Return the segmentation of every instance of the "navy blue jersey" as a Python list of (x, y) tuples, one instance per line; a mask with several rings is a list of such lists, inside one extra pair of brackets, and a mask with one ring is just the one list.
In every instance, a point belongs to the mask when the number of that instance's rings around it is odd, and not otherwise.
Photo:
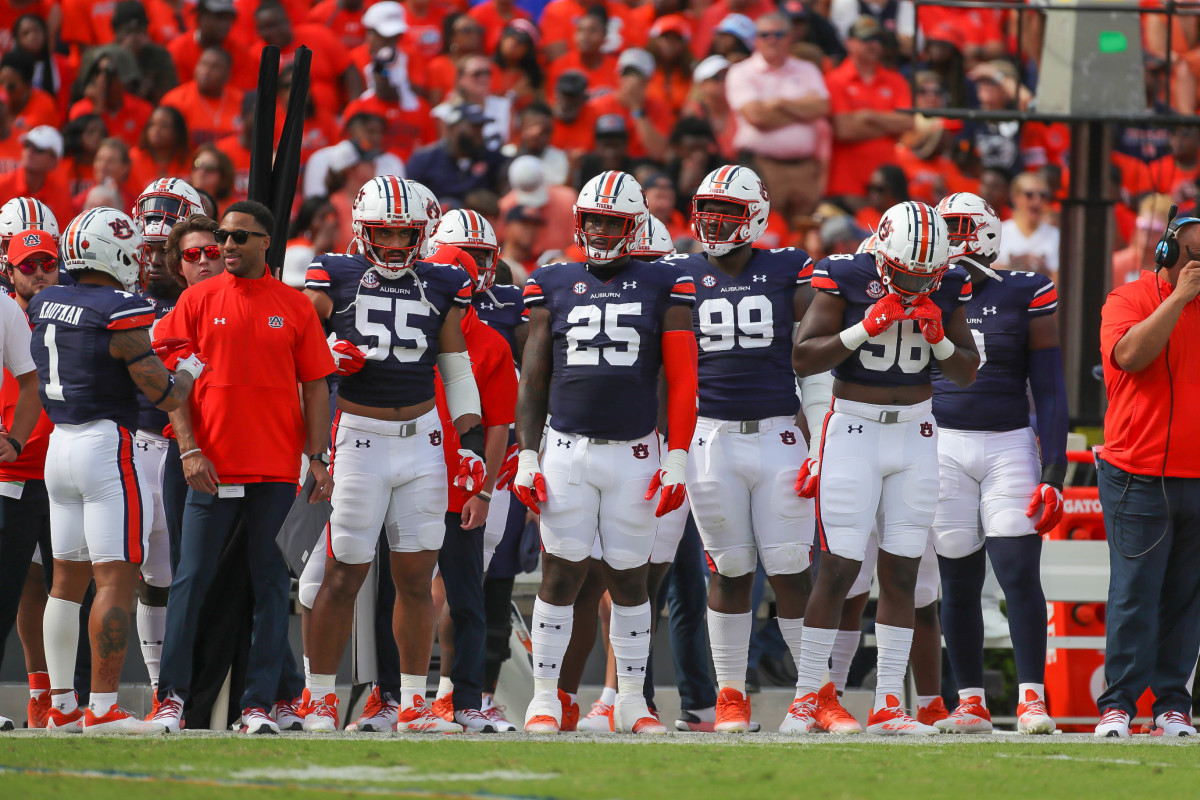
[[(145, 395), (139, 392), (138, 396), (139, 414), (137, 430), (144, 430), (161, 436), (164, 429), (170, 421), (167, 413), (155, 407)], [(142, 297), (153, 306), (155, 323), (172, 310), (179, 298), (165, 299), (158, 298), (148, 295)], [(153, 328), (150, 336), (153, 340)]]
[(365, 366), (357, 373), (339, 378), (338, 394), (349, 402), (372, 407), (402, 407), (421, 403), (434, 398), (434, 368), (439, 350), (439, 336), (445, 315), (453, 307), (467, 308), (471, 303), (472, 282), (467, 272), (457, 267), (416, 261), (415, 276), (409, 272), (394, 280), (382, 277), (362, 255), (325, 254), (317, 257), (307, 270), (305, 288), (325, 292), (333, 300), (333, 310), (326, 326), (337, 337), (361, 346), (368, 353)]
[[(935, 360), (916, 320), (902, 320), (869, 341), (832, 370), (834, 377), (851, 383), (879, 386), (921, 385), (931, 383), (931, 369)], [(841, 297), (846, 303), (842, 329), (850, 328), (864, 319), (868, 311), (885, 293), (873, 254), (864, 253), (855, 255), (834, 255), (820, 261), (814, 268), (812, 284), (818, 290)], [(971, 300), (972, 286), (968, 273), (960, 266), (952, 266), (944, 275), (938, 289), (928, 296), (941, 310), (946, 324), (957, 308)]]
[(544, 306), (550, 313), (553, 342), (553, 367), (549, 405), (552, 426), (559, 431), (618, 441), (640, 438), (655, 429), (657, 412), (657, 381), (661, 363), (661, 341), (664, 315), (669, 306), (694, 306), (695, 294), (692, 278), (675, 264), (632, 261), (607, 283), (598, 278), (581, 263), (565, 263), (542, 266), (531, 275), (524, 289), (524, 302), (529, 308)]
[(1054, 313), (1057, 306), (1056, 288), (1049, 278), (1038, 273), (1001, 271), (1003, 281), (992, 279), (974, 287), (973, 296), (966, 306), (966, 317), (980, 355), (980, 362), (975, 382), (964, 388), (959, 387), (935, 370), (934, 377), (933, 411), (939, 426), (961, 430), (988, 431), (1009, 431), (1029, 426), (1030, 418), (1026, 387), (1028, 379), (1028, 327), (1030, 318)]
[(494, 284), (487, 292), (476, 294), (473, 305), (480, 320), (501, 334), (509, 344), (515, 360), (518, 356), (515, 332), (518, 327), (528, 321), (522, 298), (522, 289), (511, 285)]
[(694, 278), (696, 297), (693, 321), (698, 343), (699, 415), (722, 420), (752, 420), (795, 415), (800, 407), (791, 360), (795, 288), (810, 283), (813, 261), (803, 249), (787, 248), (773, 250), (756, 249), (740, 277), (732, 278), (710, 262), (703, 253), (664, 257), (659, 263), (676, 263)]
[(28, 315), (33, 328), (31, 349), (38, 371), (40, 396), (47, 415), (54, 424), (78, 424), (107, 418), (132, 431), (138, 426), (138, 389), (129, 374), (126, 362), (111, 356), (109, 348), (113, 332), (142, 328), (149, 329), (154, 321), (154, 308), (146, 299), (114, 288), (89, 284), (46, 287), (29, 302)]

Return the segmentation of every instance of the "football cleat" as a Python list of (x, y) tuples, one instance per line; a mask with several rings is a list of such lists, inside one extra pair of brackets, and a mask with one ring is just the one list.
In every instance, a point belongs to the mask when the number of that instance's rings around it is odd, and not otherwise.
[(419, 695), (415, 695), (411, 706), (399, 711), (396, 724), (393, 730), (402, 733), (420, 733), (424, 734), (441, 733), (462, 733), (462, 726), (435, 715), (425, 703), (424, 698)]
[(398, 719), (399, 704), (390, 699), (384, 700), (377, 684), (372, 689), (362, 713), (356, 722), (348, 724), (345, 730), (370, 733), (387, 732), (392, 730)]
[(1130, 734), (1130, 717), (1125, 711), (1115, 708), (1104, 709), (1101, 719), (1094, 732), (1095, 738), (1128, 738)]
[(645, 698), (642, 694), (623, 695), (618, 693), (613, 712), (614, 716), (614, 728), (616, 732), (640, 734), (666, 734), (668, 730), (648, 707)]
[(818, 702), (817, 694), (810, 692), (802, 697), (794, 699), (779, 728), (779, 732), (785, 734), (796, 734), (801, 735), (810, 733), (814, 726)]
[(836, 688), (832, 682), (824, 685), (817, 694), (817, 706), (811, 730), (837, 734), (856, 734), (864, 732), (862, 726), (840, 703)]
[[(982, 703), (982, 697), (972, 696), (961, 700), (953, 713), (942, 719), (937, 720), (933, 723), (942, 733), (963, 734), (989, 734), (993, 732), (993, 727), (988, 709)], [(918, 720), (922, 719), (918, 713)]]
[(560, 689), (558, 695), (562, 709), (560, 728), (561, 732), (574, 732), (577, 730), (580, 711), (578, 703), (571, 700), (570, 695)]
[(264, 708), (256, 707), (251, 707), (243, 710), (239, 732), (250, 735), (277, 735), (280, 731), (278, 724), (271, 717)]
[[(681, 709), (680, 715), (675, 724), (676, 730), (687, 732), (714, 732), (714, 727), (717, 717), (717, 710), (716, 706), (702, 709)], [(748, 730), (752, 731), (757, 730), (757, 723), (751, 722)]]
[(0, 716), (0, 732), (6, 732), (14, 730), (15, 726), (14, 721), (1, 715)]
[(85, 711), (82, 725), (83, 733), (93, 735), (108, 735), (112, 734), (131, 735), (161, 734), (167, 731), (163, 724), (151, 721), (145, 721), (114, 704), (101, 716), (96, 716), (90, 707)]
[(46, 727), (49, 709), (51, 708), (50, 691), (46, 690), (30, 698), (27, 708), (27, 726), (32, 729), (41, 729)]
[(1156, 727), (1162, 731), (1162, 735), (1172, 737), (1188, 737), (1197, 735), (1197, 730), (1191, 723), (1189, 716), (1179, 711), (1171, 711), (1158, 715), (1155, 719)]
[(507, 708), (503, 706), (497, 706), (491, 703), (490, 698), (485, 698), (484, 708), (482, 712), (492, 722), (495, 727), (497, 732), (504, 733), (513, 732), (517, 732), (517, 727), (503, 715)]
[(543, 734), (556, 734), (560, 732), (563, 709), (563, 705), (558, 696), (557, 692), (543, 691), (536, 692), (527, 709), (524, 729), (526, 733)]
[(939, 696), (928, 705), (923, 707), (919, 707), (916, 719), (923, 724), (932, 726), (936, 726), (937, 722), (945, 719), (950, 716), (943, 699)]
[(435, 698), (431, 708), (434, 714), (449, 722), (453, 722), (455, 710), (453, 706), (453, 693), (451, 692)]
[(895, 696), (887, 695), (887, 706), (871, 713), (865, 733), (879, 735), (935, 735), (939, 733), (938, 729), (934, 726), (925, 724), (910, 716), (900, 705), (898, 700)]
[(497, 729), (491, 720), (480, 710), (472, 709), (454, 711), (454, 721), (462, 727), (465, 733), (498, 733)]
[(577, 729), (581, 731), (594, 732), (614, 732), (613, 706), (597, 700), (593, 704), (588, 714), (578, 722)]
[(304, 730), (304, 720), (307, 713), (307, 699), (303, 696), (292, 701), (283, 701), (275, 703), (272, 709), (272, 715), (281, 731), (299, 731)]
[(147, 720), (162, 725), (167, 733), (178, 733), (183, 726), (182, 722), (183, 700), (176, 695), (170, 693), (166, 699), (159, 702), (156, 709)]
[(1052, 734), (1056, 728), (1054, 720), (1049, 716), (1043, 699), (1032, 689), (1026, 689), (1026, 699), (1018, 705), (1017, 713), (1018, 717), (1017, 732), (1023, 734)]
[(304, 706), (307, 712), (303, 719), (302, 730), (309, 732), (336, 732), (338, 728), (338, 699), (336, 693), (329, 693), (321, 698), (313, 698), (306, 688), (304, 698)]
[(717, 699), (715, 714), (715, 721), (711, 730), (718, 733), (737, 733), (748, 732), (750, 727), (751, 705), (746, 695), (734, 689), (727, 687), (722, 689)]
[(84, 710), (78, 707), (69, 712), (63, 712), (52, 706), (48, 713), (46, 728), (50, 730), (68, 733), (81, 733), (84, 716)]

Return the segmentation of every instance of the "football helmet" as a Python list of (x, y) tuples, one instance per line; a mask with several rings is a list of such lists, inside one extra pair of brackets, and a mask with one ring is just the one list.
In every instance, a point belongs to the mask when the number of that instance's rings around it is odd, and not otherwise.
[[(734, 249), (757, 241), (766, 230), (770, 201), (766, 186), (754, 171), (746, 167), (734, 165), (726, 165), (713, 171), (701, 182), (694, 195), (692, 209), (692, 232), (706, 253), (715, 256), (726, 255)], [(741, 208), (736, 214), (701, 210), (701, 204), (706, 201), (717, 201), (735, 204)]]
[(651, 214), (647, 213), (637, 236), (633, 247), (630, 251), (631, 257), (641, 260), (651, 261), (676, 252), (673, 242), (664, 224)]
[(55, 215), (43, 202), (31, 197), (16, 197), (4, 203), (0, 210), (0, 267), (6, 268), (8, 245), (12, 236), (29, 229), (37, 229), (47, 231), (57, 243), (59, 239), (59, 228)]
[(146, 259), (146, 246), (134, 220), (124, 213), (113, 208), (99, 207), (85, 212), (72, 219), (59, 240), (63, 268), (70, 274), (86, 271), (95, 271), (109, 275), (116, 279), (126, 291), (135, 291), (143, 283)]
[[(408, 269), (417, 258), (426, 237), (427, 216), (423, 205), (408, 182), (396, 176), (387, 175), (374, 178), (363, 185), (352, 206), (352, 228), (359, 252), (386, 278), (395, 279)], [(407, 242), (388, 246), (376, 245), (375, 238), (383, 228), (410, 233)]]
[(193, 214), (204, 215), (201, 197), (191, 185), (179, 178), (161, 178), (148, 185), (135, 202), (132, 215), (145, 242), (165, 242), (173, 226)]
[[(628, 254), (634, 245), (642, 219), (647, 213), (646, 200), (641, 186), (633, 176), (624, 172), (610, 170), (601, 173), (586, 183), (580, 192), (573, 209), (575, 225), (574, 241), (590, 263), (601, 265), (610, 263)], [(610, 217), (620, 221), (622, 227), (615, 233), (584, 233), (584, 219), (589, 216)]]
[(869, 253), (873, 255), (877, 245), (876, 234), (872, 234), (860, 244), (856, 250), (856, 254)]
[(472, 257), (477, 267), (478, 274), (475, 286), (475, 292), (485, 291), (494, 284), (498, 249), (498, 240), (491, 224), (478, 212), (465, 209), (455, 209), (446, 213), (441, 219), (431, 239), (435, 245), (452, 245), (464, 251)]
[(406, 180), (405, 182), (417, 199), (417, 212), (421, 214), (425, 220), (425, 234), (420, 251), (420, 258), (426, 257), (433, 248), (432, 237), (442, 217), (442, 210), (440, 202), (434, 193), (425, 185), (413, 180)]
[(946, 222), (932, 207), (922, 202), (906, 201), (893, 206), (884, 213), (875, 234), (876, 244), (874, 251), (876, 262), (883, 284), (909, 304), (937, 289), (941, 279), (948, 268), (949, 254), (949, 239)]
[(973, 193), (959, 192), (947, 196), (938, 203), (936, 209), (946, 222), (949, 238), (950, 260), (962, 261), (987, 273), (992, 277), (1000, 277), (990, 268), (999, 254), (1002, 226), (999, 217), (984, 199)]

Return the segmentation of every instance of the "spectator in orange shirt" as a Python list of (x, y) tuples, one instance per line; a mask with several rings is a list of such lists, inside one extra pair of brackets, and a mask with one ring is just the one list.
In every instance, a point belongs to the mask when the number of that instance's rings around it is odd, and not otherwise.
[[(392, 71), (381, 66), (373, 71), (373, 87), (345, 107), (343, 117), (347, 122), (361, 114), (369, 114), (383, 120), (386, 125), (381, 147), (406, 163), (414, 149), (438, 140), (438, 130), (427, 103), (410, 91), (402, 95), (392, 81)], [(378, 55), (377, 65), (386, 63), (389, 51), (385, 48)]]
[(877, 228), (883, 213), (892, 206), (910, 199), (907, 175), (895, 164), (882, 164), (872, 173), (866, 188), (866, 205), (859, 209), (855, 217), (857, 224), (872, 231)]
[[(513, 160), (508, 169), (508, 177), (511, 191), (499, 200), (500, 215), (503, 219), (512, 208), (519, 206), (534, 210), (544, 222), (535, 246), (538, 251), (566, 249), (574, 240), (574, 205), (579, 192), (567, 186), (549, 184), (544, 174), (541, 161), (536, 156), (522, 155)], [(502, 228), (497, 234), (503, 239), (504, 232)]]
[(829, 93), (834, 137), (832, 161), (829, 172), (828, 195), (862, 197), (869, 178), (874, 169), (892, 158), (898, 137), (912, 127), (912, 117), (895, 109), (912, 107), (911, 93), (904, 77), (882, 65), (883, 32), (875, 18), (863, 16), (852, 26), (847, 44), (848, 58), (825, 77)]
[(502, 240), (499, 259), (508, 264), (512, 273), (512, 285), (523, 286), (528, 275), (538, 267), (538, 260), (541, 253), (535, 246), (545, 222), (537, 211), (521, 206), (514, 206), (504, 217), (504, 226), (505, 234)]
[(32, 86), (35, 63), (33, 56), (21, 50), (11, 50), (0, 58), (0, 87), (4, 92), (4, 100), (15, 131), (22, 133), (40, 125), (59, 127), (61, 116), (53, 96)]
[(705, 176), (729, 161), (720, 156), (716, 138), (709, 122), (701, 118), (684, 116), (677, 122), (670, 135), (671, 157), (667, 162), (665, 171), (670, 178), (676, 191), (676, 207), (686, 218), (690, 217), (692, 198)]
[(343, 44), (348, 50), (356, 47), (363, 41), (364, 31), (362, 20), (365, 8), (364, 0), (323, 0), (314, 4), (307, 16), (308, 23), (319, 25), (330, 30), (340, 38)]
[(674, 115), (667, 104), (647, 96), (647, 89), (655, 68), (653, 57), (643, 49), (626, 49), (618, 59), (619, 85), (615, 92), (588, 101), (598, 115), (617, 114), (625, 118), (629, 137), (629, 155), (633, 158), (646, 157), (661, 162), (667, 155), (667, 135), (674, 123)]
[(535, 26), (527, 20), (517, 18), (502, 32), (494, 57), (497, 73), (498, 93), (511, 98), (514, 111), (519, 111), (542, 97), (546, 77), (539, 60), (538, 51), (540, 36)]
[(72, 66), (68, 58), (50, 47), (49, 31), (46, 20), (36, 14), (26, 13), (18, 18), (13, 27), (14, 48), (33, 55), (35, 62), (33, 85), (54, 97), (59, 108), (61, 117), (65, 115), (70, 103), (70, 88), (76, 74), (76, 68)]
[(162, 98), (162, 105), (177, 108), (185, 118), (193, 146), (217, 140), (236, 133), (240, 127), (240, 114), (243, 95), (241, 90), (229, 85), (232, 60), (227, 52), (218, 48), (208, 48), (201, 56), (196, 65), (193, 79), (170, 91)]
[(121, 208), (130, 207), (144, 186), (135, 186), (131, 181), (132, 162), (129, 149), (122, 139), (110, 137), (102, 141), (96, 152), (92, 165), (93, 175), (93, 187), (85, 194), (74, 198), (75, 205), (79, 212), (98, 205), (87, 201), (94, 191), (101, 189), (117, 198), (117, 202), (103, 202), (98, 204)]
[[(904, 172), (908, 179), (910, 199), (933, 205), (950, 193), (976, 190), (977, 182), (964, 176), (958, 166), (946, 154), (952, 142), (948, 128), (960, 123), (918, 113), (913, 117), (914, 128), (902, 136), (895, 149), (893, 160)], [(915, 107), (919, 109), (937, 110), (945, 107), (947, 98), (940, 79), (936, 73), (925, 70), (918, 72), (914, 80), (916, 88)]]
[(64, 155), (57, 170), (64, 175), (68, 183), (70, 197), (83, 196), (94, 184), (93, 162), (100, 144), (108, 135), (103, 119), (99, 115), (93, 114), (80, 117), (67, 123), (63, 130), (64, 148)]
[(262, 0), (255, 13), (256, 31), (265, 44), (278, 46), (281, 52), (280, 67), (290, 64), (299, 45), (304, 44), (313, 50), (310, 71), (310, 91), (319, 113), (336, 113), (348, 100), (359, 96), (363, 90), (363, 80), (351, 62), (348, 51), (334, 33), (321, 26), (312, 24), (293, 26), (283, 5), (277, 0)]
[(692, 56), (689, 45), (693, 29), (686, 18), (678, 14), (668, 14), (658, 19), (650, 30), (650, 39), (646, 49), (654, 56), (657, 67), (647, 90), (648, 96), (666, 103), (677, 116), (687, 100), (692, 84)]
[[(113, 42), (113, 22), (119, 3), (90, 0), (62, 0), (62, 24), (58, 36), (66, 44), (76, 46), (82, 51), (94, 46)], [(179, 19), (174, 8), (165, 0), (142, 0), (144, 11), (149, 20), (149, 30), (155, 42), (165, 43), (180, 34)]]
[(129, 85), (129, 91), (155, 105), (166, 92), (178, 85), (179, 81), (175, 65), (168, 51), (152, 39), (148, 30), (149, 22), (145, 9), (139, 0), (123, 0), (117, 4), (112, 20), (114, 43), (134, 56), (140, 71), (140, 78)]
[(1009, 219), (1012, 213), (1010, 188), (1011, 176), (1001, 168), (984, 168), (980, 175), (977, 194), (987, 202), (995, 211), (1002, 221)]
[(174, 62), (178, 75), (193, 75), (196, 63), (204, 49), (218, 47), (229, 53), (233, 60), (232, 83), (240, 89), (247, 90), (256, 88), (260, 53), (253, 40), (232, 29), (237, 15), (233, 0), (199, 0), (195, 12), (195, 28), (174, 39), (167, 48)]
[(495, 53), (504, 29), (517, 19), (530, 20), (530, 15), (525, 11), (517, 6), (514, 0), (485, 0), (470, 9), (467, 14), (484, 28), (484, 45), (486, 52)]
[(579, 158), (593, 147), (596, 113), (587, 103), (587, 77), (582, 73), (573, 71), (564, 73), (554, 82), (555, 93), (552, 106), (553, 126), (551, 144), (567, 153), (572, 163), (576, 163)]
[(183, 115), (177, 108), (165, 105), (156, 108), (143, 132), (139, 146), (131, 151), (132, 168), (130, 182), (135, 187), (144, 187), (159, 178), (174, 177), (186, 180), (191, 168), (190, 156), (192, 149), (189, 143), (188, 128)]
[(611, 170), (632, 173), (635, 161), (629, 156), (629, 135), (625, 118), (618, 114), (605, 114), (596, 119), (594, 133), (594, 144), (589, 152), (581, 159), (575, 186), (580, 189), (588, 180), (603, 172)]
[(72, 105), (69, 115), (71, 119), (87, 114), (98, 113), (103, 117), (110, 135), (120, 138), (130, 146), (135, 146), (153, 109), (151, 104), (126, 90), (126, 83), (129, 79), (138, 77), (136, 65), (126, 53), (129, 64), (114, 51), (109, 51), (97, 58), (84, 76), (83, 98)]
[[(615, 31), (623, 31), (627, 29), (626, 18), (629, 12), (628, 7), (619, 2), (606, 2), (606, 0), (552, 0), (544, 8), (539, 23), (543, 38), (543, 54), (547, 59), (552, 61), (560, 57), (568, 51), (572, 38), (571, 34), (577, 27), (581, 19), (591, 8), (602, 7), (607, 10), (607, 19), (614, 21), (609, 23)], [(618, 50), (627, 45), (618, 34), (611, 50)]]
[[(717, 34), (735, 35), (745, 49), (746, 57), (754, 50), (753, 23), (764, 14), (778, 11), (777, 5), (769, 0), (717, 0), (702, 11), (695, 26), (694, 51), (698, 54), (710, 53), (710, 46), (716, 44)], [(734, 59), (723, 49), (713, 50), (725, 56), (735, 63), (738, 59)], [(739, 18), (736, 23), (730, 24), (730, 16)]]
[(39, 126), (21, 135), (22, 153), (18, 168), (0, 177), (0, 197), (9, 198), (24, 196), (34, 197), (48, 206), (58, 219), (69, 220), (74, 217), (74, 207), (70, 200), (65, 177), (56, 170), (63, 148), (62, 138), (57, 129), (49, 126)]
[(586, 78), (589, 97), (595, 97), (608, 91), (615, 91), (618, 85), (616, 56), (602, 52), (601, 48), (605, 40), (608, 15), (603, 5), (590, 7), (579, 20), (576, 26), (574, 38), (575, 46), (573, 50), (551, 62), (547, 70), (548, 84), (555, 86), (559, 77), (567, 71), (581, 72)]
[(517, 117), (513, 142), (502, 148), (502, 154), (509, 158), (528, 154), (541, 160), (543, 173), (548, 185), (564, 185), (568, 182), (570, 174), (570, 162), (566, 152), (550, 144), (554, 126), (553, 116), (549, 107), (540, 102), (535, 102), (520, 112)]
[(404, 0), (404, 6), (407, 14), (408, 36), (413, 43), (414, 51), (426, 60), (431, 59), (443, 52), (443, 40), (449, 38), (446, 34), (446, 26), (453, 4), (430, 0)]
[(668, 175), (660, 172), (655, 172), (641, 181), (649, 213), (661, 221), (665, 226), (672, 240), (687, 239), (690, 234), (690, 222), (677, 208), (677, 191), (674, 183)]
[[(239, 175), (230, 156), (210, 142), (198, 148), (192, 156), (192, 168), (188, 181), (193, 187), (211, 195), (220, 207), (245, 194), (246, 186), (240, 184)], [(248, 183), (248, 158), (243, 181)]]
[(422, 87), (429, 102), (434, 105), (440, 104), (454, 89), (458, 76), (458, 66), (464, 58), (474, 55), (486, 55), (483, 46), (483, 27), (467, 14), (453, 14), (445, 17), (445, 47), (443, 52), (430, 60), (424, 77), (425, 83)]

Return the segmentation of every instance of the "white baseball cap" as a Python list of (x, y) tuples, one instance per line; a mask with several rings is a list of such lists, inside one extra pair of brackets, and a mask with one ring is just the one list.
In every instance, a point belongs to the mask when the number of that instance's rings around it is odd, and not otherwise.
[(623, 73), (625, 69), (630, 68), (635, 69), (648, 79), (655, 73), (655, 61), (653, 57), (648, 51), (638, 48), (631, 48), (623, 51), (618, 59), (617, 66), (618, 74)]
[(402, 34), (408, 29), (405, 9), (401, 4), (392, 0), (384, 0), (369, 7), (362, 17), (362, 24), (365, 29), (373, 30), (381, 36), (388, 38)]
[(41, 150), (53, 151), (57, 157), (61, 158), (63, 154), (63, 138), (57, 129), (48, 125), (39, 125), (20, 136), (21, 143), (27, 143)]
[(730, 62), (723, 56), (718, 54), (709, 56), (704, 59), (695, 66), (693, 73), (693, 78), (694, 82), (698, 83), (709, 80), (730, 67)]
[(549, 202), (549, 194), (545, 181), (542, 161), (537, 156), (523, 155), (513, 160), (508, 169), (509, 182), (514, 192), (518, 205), (533, 208), (541, 208)]

